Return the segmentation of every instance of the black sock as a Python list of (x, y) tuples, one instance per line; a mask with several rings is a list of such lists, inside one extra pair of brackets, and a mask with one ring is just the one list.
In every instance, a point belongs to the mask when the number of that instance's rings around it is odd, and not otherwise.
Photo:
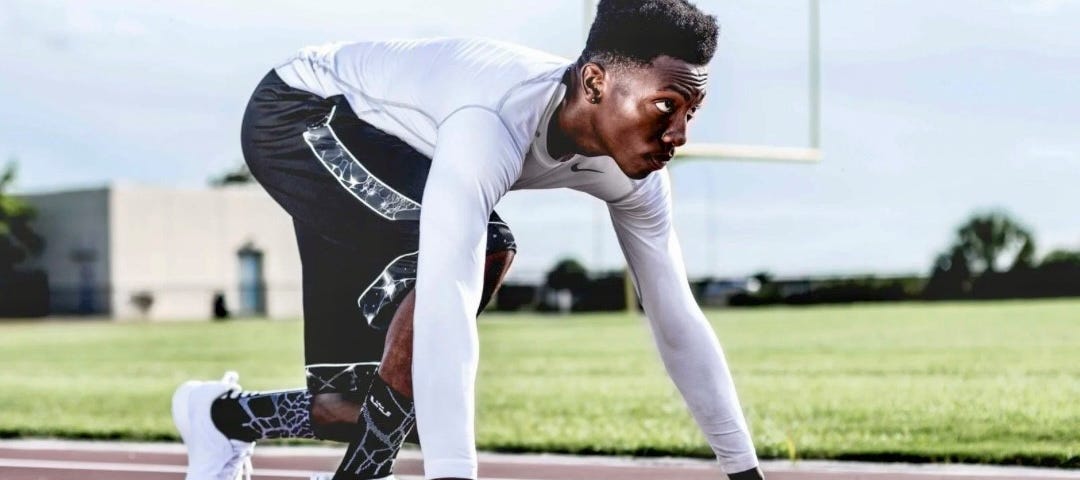
[(333, 480), (363, 480), (391, 475), (393, 462), (406, 436), (415, 427), (415, 416), (412, 399), (395, 391), (376, 374), (363, 404), (358, 422), (363, 432), (359, 440), (350, 443), (345, 456), (335, 475)]
[(228, 394), (214, 401), (211, 407), (211, 416), (215, 425), (226, 437), (247, 442), (265, 439), (282, 438), (301, 438), (314, 439), (315, 435), (312, 431), (310, 415), (311, 395), (306, 388), (268, 393), (244, 392), (237, 394)]

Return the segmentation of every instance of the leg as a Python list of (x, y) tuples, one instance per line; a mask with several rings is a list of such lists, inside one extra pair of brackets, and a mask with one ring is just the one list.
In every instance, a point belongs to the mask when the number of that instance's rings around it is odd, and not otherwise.
[(414, 244), (415, 228), (409, 226), (410, 215), (418, 213), (420, 195), (431, 161), (405, 143), (359, 120), (342, 97), (323, 98), (287, 86), (272, 71), (260, 82), (247, 107), (240, 136), (244, 155), (254, 177), (294, 220), (304, 273), (305, 348), (308, 389), (264, 394), (244, 394), (220, 399), (216, 404), (215, 424), (233, 438), (315, 437), (345, 441), (357, 438), (356, 428), (359, 400), (367, 391), (382, 353), (386, 329), (378, 327), (388, 322), (394, 308), (411, 286), (407, 254), (409, 245)]
[[(412, 357), (412, 326), (415, 295), (412, 291), (402, 302), (388, 332), (384, 352), (378, 374), (390, 387), (408, 397), (412, 398), (412, 379), (411, 375)], [(489, 253), (486, 258), (484, 289), (481, 310), (488, 303), (504, 280), (515, 255), (512, 249)]]
[[(245, 111), (241, 133), (241, 144), (245, 159), (255, 177), (275, 201), (293, 218), (305, 221), (306, 229), (297, 222), (297, 236), (304, 270), (305, 319), (305, 331), (339, 314), (329, 306), (340, 299), (355, 306), (355, 296), (349, 299), (348, 285), (334, 279), (348, 278), (346, 269), (332, 270), (337, 263), (320, 254), (324, 251), (348, 258), (358, 257), (328, 238), (352, 238), (371, 222), (342, 222), (342, 219), (366, 220), (369, 213), (354, 200), (313, 156), (305, 136), (309, 128), (333, 110), (337, 100), (323, 98), (286, 86), (274, 72), (269, 72), (255, 89)], [(215, 401), (211, 408), (213, 423), (229, 438), (248, 441), (267, 438), (315, 438), (319, 433), (311, 421), (312, 396), (308, 388), (266, 393), (231, 393)], [(375, 351), (370, 365), (336, 366), (325, 368), (308, 368), (309, 384), (317, 383), (312, 377), (325, 379), (328, 385), (355, 387), (362, 394), (374, 371), (380, 351)], [(348, 318), (356, 316), (355, 309), (342, 311)], [(381, 337), (375, 342), (367, 342), (381, 348)], [(350, 434), (340, 437), (344, 441), (354, 437)], [(314, 231), (327, 233), (326, 239)], [(320, 277), (326, 285), (315, 282)]]
[[(366, 391), (374, 373), (374, 365), (354, 365), (352, 371), (343, 372), (330, 366), (321, 370), (316, 367), (309, 368), (309, 375), (317, 378), (313, 382), (320, 393), (313, 394), (306, 388), (263, 393), (249, 392), (227, 395), (215, 401), (212, 407), (212, 417), (216, 426), (230, 438), (245, 441), (281, 438), (302, 438), (352, 442), (363, 435), (363, 426), (360, 422), (363, 396), (359, 391)], [(411, 291), (401, 302), (394, 314), (387, 333), (378, 375), (385, 385), (411, 400), (412, 320), (415, 294)], [(514, 257), (513, 249), (490, 253), (487, 257), (483, 303), (487, 303), (501, 284)]]
[[(257, 180), (295, 221), (303, 270), (303, 294), (305, 301), (305, 342), (308, 388), (267, 395), (246, 396), (234, 402), (221, 401), (220, 410), (233, 412), (220, 428), (246, 438), (311, 437), (348, 442), (360, 436), (357, 426), (362, 401), (378, 365), (386, 332), (380, 325), (388, 322), (395, 305), (408, 290), (411, 280), (409, 250), (414, 229), (395, 221), (398, 215), (406, 216), (421, 194), (430, 161), (397, 139), (357, 120), (342, 98), (322, 98), (291, 89), (271, 73), (255, 93), (245, 115), (242, 139), (244, 156)], [(309, 404), (309, 410), (278, 408), (284, 404)], [(288, 428), (251, 428), (251, 426), (285, 424)], [(382, 203), (397, 205), (394, 211), (385, 210)], [(354, 158), (349, 148), (362, 153), (362, 158)], [(389, 181), (393, 189), (379, 187)]]
[[(410, 292), (400, 304), (390, 325), (379, 370), (364, 403), (360, 407), (360, 422), (365, 431), (349, 446), (346, 455), (335, 476), (335, 480), (347, 480), (381, 478), (390, 475), (392, 462), (406, 437), (413, 429), (415, 422), (412, 400), (412, 326), (416, 292)], [(484, 297), (481, 306), (486, 305), (503, 280), (515, 254), (512, 249), (488, 253), (486, 261)]]
[[(385, 333), (368, 325), (357, 310), (358, 299), (394, 256), (373, 251), (365, 256), (331, 241), (304, 223), (296, 222), (296, 233), (303, 269), (305, 363), (308, 388), (264, 393), (247, 392), (226, 396), (216, 401), (212, 408), (216, 426), (229, 437), (249, 441), (276, 438), (313, 438), (349, 442), (358, 437), (359, 404), (367, 390), (382, 355)], [(388, 308), (385, 317), (393, 314)]]
[[(374, 371), (383, 360), (387, 329), (395, 323), (411, 326), (411, 309), (397, 309), (415, 282), (417, 218), (431, 160), (397, 138), (382, 132), (356, 117), (343, 97), (322, 98), (290, 88), (271, 72), (255, 92), (245, 114), (242, 138), (243, 153), (254, 177), (295, 220), (304, 274), (305, 348), (308, 382), (307, 392), (300, 390), (262, 394), (241, 394), (219, 399), (222, 421), (214, 421), (225, 434), (269, 439), (273, 436), (311, 436), (329, 439), (366, 439), (374, 428), (384, 432), (409, 430), (400, 423), (375, 425), (365, 408), (372, 395), (399, 395)], [(489, 252), (514, 249), (507, 225), (498, 220), (489, 239)], [(386, 377), (399, 386), (412, 383), (399, 375), (410, 370), (411, 357), (385, 357), (402, 366), (388, 366)], [(393, 439), (384, 459), (367, 465), (389, 466), (401, 442)], [(411, 417), (411, 401), (402, 401), (399, 410)], [(497, 278), (501, 278), (510, 259), (504, 257)], [(404, 342), (396, 329), (390, 346)], [(390, 405), (387, 400), (372, 408)]]

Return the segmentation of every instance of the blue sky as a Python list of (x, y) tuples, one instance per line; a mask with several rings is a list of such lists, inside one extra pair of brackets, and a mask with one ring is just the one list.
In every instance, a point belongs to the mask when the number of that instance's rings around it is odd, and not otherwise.
[[(764, 269), (784, 275), (866, 272), (921, 273), (947, 244), (956, 225), (977, 208), (1005, 207), (1035, 231), (1041, 253), (1054, 248), (1080, 248), (1080, 60), (1079, 0), (906, 0), (822, 0), (823, 118), (824, 162), (814, 166), (727, 162), (693, 163), (673, 167), (678, 225), (690, 274), (741, 275)], [(19, 158), (21, 192), (124, 181), (193, 188), (239, 161), (238, 127), (249, 91), (267, 69), (301, 46), (339, 40), (446, 35), (479, 35), (514, 41), (572, 58), (582, 43), (583, 7), (578, 0), (326, 2), (242, 1), (225, 2), (110, 0), (83, 1), (5, 0), (0, 8), (0, 159)], [(699, 1), (699, 6), (719, 16), (723, 30), (707, 106), (692, 128), (691, 140), (800, 146), (806, 143), (806, 2), (801, 0)], [(594, 266), (613, 268), (622, 262), (601, 205), (575, 192), (515, 192), (498, 209), (513, 227), (522, 249), (514, 269), (519, 277), (535, 277), (561, 256), (575, 256)]]

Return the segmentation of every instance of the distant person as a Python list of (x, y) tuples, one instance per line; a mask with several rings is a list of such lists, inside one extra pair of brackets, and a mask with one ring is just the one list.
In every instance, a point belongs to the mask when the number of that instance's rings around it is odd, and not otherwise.
[(227, 307), (224, 294), (221, 292), (216, 292), (213, 298), (212, 306), (214, 319), (219, 320), (225, 320), (230, 317), (230, 313)]
[(241, 391), (234, 373), (217, 382), (185, 382), (173, 397), (173, 417), (189, 449), (189, 479), (234, 479), (243, 473), (256, 440), (272, 438), (316, 438), (350, 442), (345, 457), (334, 475), (335, 480), (391, 478), (392, 463), (404, 438), (417, 424), (427, 479), (477, 479), (474, 425), (474, 385), (479, 357), (475, 316), (502, 281), (517, 249), (508, 226), (492, 210), (501, 197), (513, 189), (572, 188), (606, 201), (664, 363), (730, 479), (761, 479), (758, 461), (720, 344), (691, 294), (672, 221), (670, 181), (664, 167), (687, 140), (687, 125), (706, 96), (707, 66), (717, 46), (717, 20), (684, 0), (602, 0), (582, 55), (574, 62), (527, 48), (482, 38), (343, 43), (304, 49), (269, 73), (256, 88), (243, 119), (242, 147), (252, 174), (293, 218), (302, 262), (307, 388), (263, 393)]

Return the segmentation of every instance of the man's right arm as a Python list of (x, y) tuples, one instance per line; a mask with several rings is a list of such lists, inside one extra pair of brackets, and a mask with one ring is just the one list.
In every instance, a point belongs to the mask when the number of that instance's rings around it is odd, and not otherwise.
[(467, 107), (455, 113), (440, 125), (437, 143), (423, 197), (420, 219), (420, 238), (414, 319), (412, 380), (418, 432), (424, 448), (424, 468), (427, 479), (475, 479), (477, 474), (474, 427), (474, 386), (479, 354), (475, 318), (482, 292), (487, 222), (494, 205), (520, 175), (521, 155), (513, 145), (500, 119), (491, 111)]
[(640, 296), (657, 347), (669, 375), (682, 395), (689, 409), (716, 455), (723, 471), (732, 479), (754, 479), (758, 461), (756, 453), (724, 354), (713, 329), (697, 304), (689, 287), (680, 246), (673, 226), (670, 186), (666, 171), (657, 172), (633, 195), (621, 203), (609, 205), (612, 222)]

